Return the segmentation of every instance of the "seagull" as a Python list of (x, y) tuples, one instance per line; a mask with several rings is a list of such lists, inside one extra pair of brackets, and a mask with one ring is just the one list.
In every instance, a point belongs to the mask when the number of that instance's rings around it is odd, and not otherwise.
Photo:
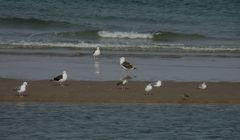
[[(118, 86), (120, 86), (121, 84), (122, 88), (123, 89), (124, 89), (128, 81), (132, 79), (132, 77), (128, 75), (124, 76), (126, 77), (121, 78), (119, 82), (115, 84)], [(135, 76), (134, 75), (134, 77), (135, 77)]]
[(136, 69), (135, 67), (128, 62), (126, 61), (125, 57), (121, 57), (120, 60), (120, 65), (121, 65), (123, 69), (127, 70), (131, 70)]
[(123, 79), (123, 80), (118, 82), (118, 83), (115, 84), (118, 86), (120, 86), (121, 84), (122, 89), (125, 89), (126, 83), (129, 81), (127, 79)]
[(207, 87), (206, 83), (204, 82), (200, 84), (199, 84), (198, 88), (201, 89), (206, 89)]
[(190, 96), (189, 95), (185, 93), (185, 94), (182, 95), (182, 100), (185, 100), (189, 98)]
[[(150, 82), (145, 88), (145, 92), (147, 92), (143, 95), (149, 95), (149, 94), (152, 89), (152, 84)], [(151, 93), (150, 95), (152, 95)]]
[(26, 86), (29, 84), (27, 82), (23, 82), (23, 84), (17, 88), (17, 92), (19, 96), (23, 97), (25, 95), (23, 94), (26, 90)]
[(63, 71), (62, 74), (55, 77), (54, 78), (53, 80), (59, 82), (62, 87), (62, 83), (67, 80), (67, 75), (66, 71)]
[(162, 81), (159, 80), (155, 82), (153, 86), (154, 87), (161, 87), (162, 85)]
[(98, 46), (97, 49), (93, 52), (94, 60), (95, 58), (95, 57), (99, 56), (101, 54), (100, 49)]

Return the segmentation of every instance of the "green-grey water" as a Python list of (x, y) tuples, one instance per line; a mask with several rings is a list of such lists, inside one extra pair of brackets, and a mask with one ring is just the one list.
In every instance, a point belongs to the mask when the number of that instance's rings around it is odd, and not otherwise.
[(132, 48), (135, 50), (140, 50), (142, 49), (150, 51), (157, 48), (157, 51), (170, 50), (176, 52), (182, 51), (186, 52), (191, 51), (201, 51), (205, 52), (212, 51), (223, 51), (227, 53), (239, 52), (240, 29), (239, 25), (240, 21), (240, 2), (237, 0), (206, 0), (202, 1), (180, 0), (151, 0), (147, 1), (143, 0), (120, 0), (116, 1), (110, 0), (73, 0), (69, 1), (63, 0), (51, 0), (39, 1), (25, 0), (21, 1), (13, 0), (0, 0), (0, 48), (16, 48), (30, 47), (28, 48), (57, 47), (86, 48), (99, 46), (105, 48), (117, 48), (121, 50)]
[(239, 105), (173, 105), (133, 104), (135, 105), (127, 104), (85, 104), (75, 105), (53, 104), (40, 104), (18, 103), (0, 103), (0, 123), (1, 139), (3, 140), (42, 139), (67, 139), (71, 140), (80, 139), (148, 139), (228, 139), (239, 139), (240, 137), (239, 130), (240, 132), (240, 118), (239, 120), (240, 110)]

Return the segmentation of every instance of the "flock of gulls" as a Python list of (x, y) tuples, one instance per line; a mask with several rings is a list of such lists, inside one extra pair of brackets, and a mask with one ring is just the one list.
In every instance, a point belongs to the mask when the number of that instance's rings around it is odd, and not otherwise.
[[(143, 95), (152, 95), (151, 91), (152, 91), (153, 88), (158, 88), (162, 86), (162, 81), (159, 80), (155, 82), (151, 82), (146, 85), (145, 90), (145, 94)], [(125, 57), (120, 57), (120, 65), (124, 70), (128, 70), (126, 71), (137, 69), (131, 63), (127, 62)], [(63, 71), (62, 74), (59, 75), (53, 78), (51, 81), (55, 81), (59, 82), (60, 86), (63, 86), (63, 81), (64, 83), (67, 79), (67, 72), (65, 71)], [(22, 85), (17, 88), (18, 97), (19, 96), (23, 97), (27, 94), (24, 94), (26, 91), (28, 83), (26, 81), (22, 83)], [(123, 77), (125, 78), (120, 79), (120, 81), (116, 83), (117, 86), (121, 86), (122, 89), (125, 89), (126, 84), (127, 84), (129, 79), (131, 79), (131, 77), (127, 75), (127, 76)], [(101, 52), (99, 46), (93, 53), (94, 60), (95, 58), (101, 55)], [(207, 86), (205, 82), (204, 82), (200, 84), (199, 83), (198, 88), (203, 90), (207, 88)], [(189, 95), (185, 94), (183, 95), (183, 99), (185, 99), (189, 97)]]

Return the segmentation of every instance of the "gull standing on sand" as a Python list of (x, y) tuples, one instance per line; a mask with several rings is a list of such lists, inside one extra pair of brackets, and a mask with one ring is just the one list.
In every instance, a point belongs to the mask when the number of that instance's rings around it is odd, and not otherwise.
[(95, 57), (99, 56), (101, 53), (100, 48), (98, 46), (97, 49), (93, 52), (94, 60), (95, 58)]
[(154, 87), (161, 87), (162, 85), (162, 81), (159, 80), (155, 82), (153, 86)]
[(207, 87), (206, 83), (204, 82), (200, 84), (199, 84), (198, 88), (201, 89), (206, 89)]
[(153, 95), (151, 94), (150, 93), (151, 89), (152, 91), (152, 84), (150, 82), (145, 88), (145, 92), (147, 92), (143, 95), (150, 95), (148, 94)]
[(127, 70), (131, 70), (136, 69), (135, 67), (128, 62), (126, 61), (125, 57), (121, 57), (120, 60), (120, 65), (121, 65), (123, 69)]
[(119, 82), (115, 84), (118, 86), (120, 86), (121, 84), (122, 89), (125, 89), (126, 85), (128, 82), (128, 81), (132, 79), (132, 77), (128, 75), (124, 76), (126, 77), (121, 78)]
[(17, 88), (17, 92), (19, 96), (24, 96), (24, 94), (23, 94), (26, 90), (26, 86), (29, 84), (27, 82), (23, 82), (23, 84)]
[(182, 100), (187, 100), (190, 96), (189, 95), (185, 93), (185, 94), (182, 95)]
[(61, 84), (67, 80), (67, 75), (66, 71), (63, 71), (62, 74), (57, 76), (53, 78), (53, 80), (59, 82), (62, 87), (63, 85)]
[(125, 89), (126, 83), (129, 81), (127, 79), (123, 79), (123, 80), (117, 83), (116, 85), (119, 86), (121, 85), (122, 89)]

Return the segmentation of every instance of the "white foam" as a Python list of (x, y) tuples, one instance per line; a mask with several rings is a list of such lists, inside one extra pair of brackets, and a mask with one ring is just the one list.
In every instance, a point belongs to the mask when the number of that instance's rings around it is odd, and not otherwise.
[(34, 47), (56, 47), (71, 48), (95, 48), (101, 46), (100, 44), (91, 44), (83, 42), (75, 43), (63, 43), (57, 42), (59, 43), (45, 42), (47, 43), (43, 42), (18, 42), (16, 43), (11, 43), (11, 45), (22, 46), (29, 47), (33, 46)]
[(104, 44), (98, 43), (88, 43), (84, 42), (72, 43), (67, 43), (55, 42), (57, 43), (51, 42), (28, 42), (23, 41), (19, 42), (0, 42), (1, 48), (11, 48), (46, 48), (50, 47), (63, 48), (94, 48), (98, 47), (105, 48), (129, 48), (133, 48), (137, 50), (140, 49), (158, 49), (156, 48), (163, 49), (175, 50), (190, 51), (209, 52), (225, 51), (228, 52), (240, 51), (240, 48), (238, 47), (202, 47), (186, 46), (183, 44), (170, 44), (166, 43), (158, 44), (144, 44), (140, 45), (128, 44), (114, 44), (108, 43)]
[(115, 32), (103, 31), (99, 31), (98, 34), (100, 37), (107, 38), (121, 38), (136, 39), (151, 39), (153, 38), (153, 34), (149, 33), (145, 33), (129, 32)]

